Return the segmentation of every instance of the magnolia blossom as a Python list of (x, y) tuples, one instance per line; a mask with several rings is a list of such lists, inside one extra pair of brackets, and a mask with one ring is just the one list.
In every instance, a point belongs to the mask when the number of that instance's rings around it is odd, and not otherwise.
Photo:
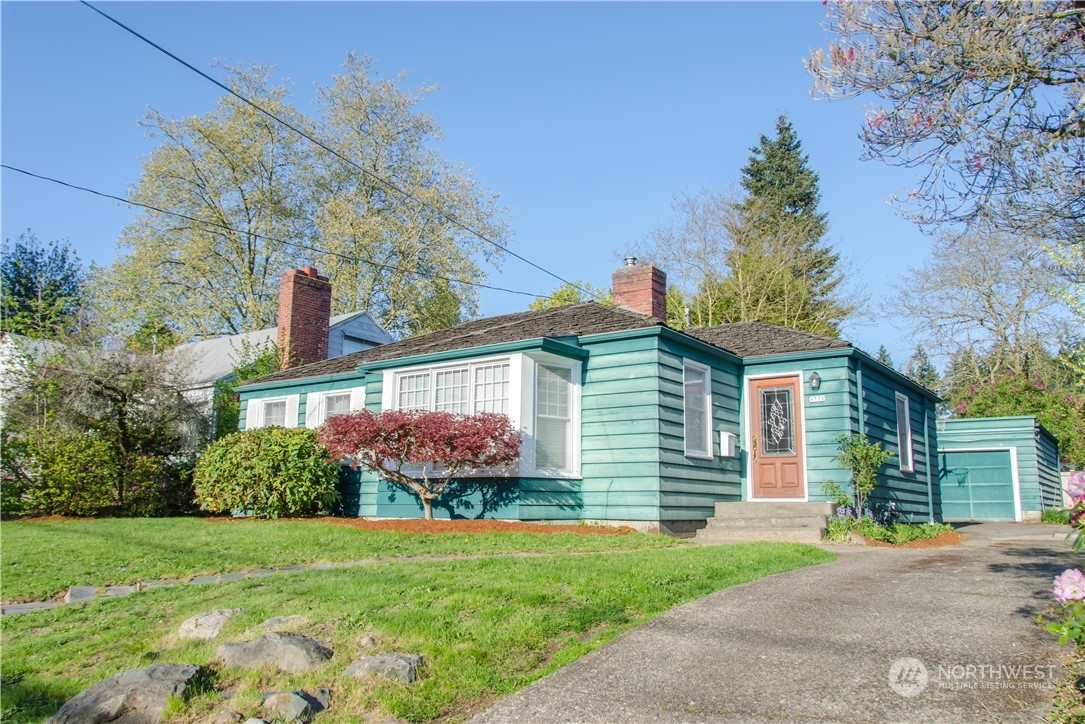
[(1067, 480), (1065, 488), (1066, 493), (1075, 503), (1085, 498), (1085, 471), (1079, 471), (1070, 474)]
[(1085, 600), (1085, 576), (1079, 569), (1068, 569), (1055, 578), (1052, 591), (1055, 598), (1061, 605), (1070, 601)]

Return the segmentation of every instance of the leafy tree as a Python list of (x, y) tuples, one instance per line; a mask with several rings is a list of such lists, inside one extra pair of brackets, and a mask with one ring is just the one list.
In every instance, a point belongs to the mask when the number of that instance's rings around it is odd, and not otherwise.
[(975, 417), (1032, 415), (1059, 440), (1060, 459), (1063, 463), (1079, 467), (1085, 466), (1085, 390), (1051, 386), (1043, 378), (1033, 375), (1021, 375), (1008, 371), (985, 381), (970, 385), (966, 391), (955, 399), (954, 412), (961, 417)]
[(164, 322), (160, 318), (154, 317), (143, 321), (135, 332), (125, 340), (124, 347), (133, 351), (157, 354), (176, 346), (183, 341), (180, 334), (175, 328)]
[(339, 464), (328, 459), (328, 451), (316, 441), (316, 431), (304, 428), (266, 427), (233, 433), (212, 443), (199, 459), (194, 470), (194, 483), (197, 502), (202, 509), (213, 512), (246, 512), (256, 516), (276, 518), (287, 516), (309, 515), (328, 510), (338, 498), (336, 488), (339, 472)]
[[(280, 275), (289, 268), (312, 262), (333, 280), (333, 314), (367, 309), (384, 328), (397, 335), (454, 322), (475, 312), (476, 288), (440, 279), (482, 280), (481, 260), (497, 262), (506, 233), (493, 196), (479, 189), (467, 171), (440, 158), (432, 147), (440, 132), (432, 118), (417, 107), (430, 89), (409, 91), (398, 81), (378, 78), (369, 60), (351, 55), (330, 86), (318, 89), (316, 119), (297, 110), (287, 89), (275, 83), (271, 68), (227, 69), (227, 83), (271, 112), (318, 138), (356, 166), (342, 161), (230, 95), (222, 97), (210, 113), (172, 119), (152, 110), (143, 124), (162, 141), (146, 160), (132, 200), (185, 215), (191, 220), (149, 211), (125, 229), (119, 244), (125, 253), (101, 278), (109, 313), (130, 334), (144, 319), (161, 319), (187, 339), (245, 332), (275, 325)], [(493, 246), (478, 239), (468, 227), (496, 242)]]
[(895, 369), (890, 353), (884, 345), (881, 345), (874, 359), (883, 364), (891, 369)]
[(537, 297), (528, 305), (529, 309), (538, 310), (574, 304), (589, 301), (601, 301), (606, 304), (610, 304), (610, 290), (600, 289), (586, 282), (578, 281), (564, 282), (549, 292), (548, 297)]
[(963, 0), (934, 3), (923, 0), (874, 0), (829, 3), (826, 29), (833, 38), (827, 50), (816, 49), (806, 63), (820, 95), (831, 100), (857, 96), (874, 96), (860, 134), (866, 157), (923, 171), (914, 191), (896, 203), (922, 223), (936, 226), (994, 215), (1000, 227), (1080, 247), (1083, 241), (1080, 221), (1085, 215), (1085, 199), (1080, 182), (1085, 175), (1085, 105), (1081, 98), (1081, 72), (1085, 64), (1085, 5), (1061, 0), (1024, 3)]
[(506, 416), (493, 413), (460, 415), (444, 412), (390, 410), (380, 413), (363, 411), (331, 417), (320, 428), (319, 439), (335, 457), (346, 458), (415, 494), (421, 503), (425, 519), (433, 519), (432, 505), (459, 476), (477, 469), (505, 467), (518, 459), (521, 442), (519, 435)]
[(28, 230), (13, 242), (7, 240), (4, 245), (3, 260), (0, 264), (0, 277), (2, 281), (0, 327), (4, 331), (42, 339), (54, 339), (74, 332), (86, 302), (84, 285), (86, 273), (68, 241), (51, 241), (45, 245), (41, 244), (32, 231)]

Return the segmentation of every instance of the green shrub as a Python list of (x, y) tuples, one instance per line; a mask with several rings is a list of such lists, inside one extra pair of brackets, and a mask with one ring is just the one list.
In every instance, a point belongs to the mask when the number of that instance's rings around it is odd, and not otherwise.
[(1063, 524), (1070, 524), (1070, 511), (1065, 509), (1047, 509), (1042, 511), (1041, 516), (1041, 521), (1046, 523)]
[(934, 538), (944, 532), (950, 532), (954, 530), (952, 526), (944, 523), (894, 523), (890, 528), (894, 543), (900, 544), (919, 539), (929, 539)]
[(27, 461), (29, 482), (23, 492), (22, 501), (25, 512), (71, 516), (92, 516), (104, 514), (114, 509), (118, 503), (115, 471), (117, 463), (113, 448), (108, 441), (93, 433), (66, 432), (51, 428), (42, 428), (26, 441)]
[(849, 435), (843, 434), (837, 438), (839, 452), (833, 460), (850, 472), (857, 511), (864, 511), (867, 496), (873, 491), (877, 483), (877, 471), (895, 454), (882, 448), (877, 442), (871, 442), (865, 434), (853, 433)]
[(235, 512), (275, 518), (286, 516), (309, 515), (328, 510), (338, 497), (336, 489), (340, 464), (328, 459), (327, 449), (316, 441), (316, 431), (304, 428), (268, 427), (233, 433), (211, 444), (197, 462), (193, 478), (197, 504), (203, 509), (212, 512)]

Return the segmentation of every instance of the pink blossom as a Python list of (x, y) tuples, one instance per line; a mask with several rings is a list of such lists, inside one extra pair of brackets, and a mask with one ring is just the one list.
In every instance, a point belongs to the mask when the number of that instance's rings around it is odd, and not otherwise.
[(1055, 598), (1061, 605), (1071, 601), (1085, 600), (1085, 577), (1079, 569), (1068, 569), (1055, 578), (1052, 591)]
[(1085, 471), (1079, 471), (1070, 474), (1066, 482), (1065, 491), (1067, 494), (1075, 503), (1085, 498)]

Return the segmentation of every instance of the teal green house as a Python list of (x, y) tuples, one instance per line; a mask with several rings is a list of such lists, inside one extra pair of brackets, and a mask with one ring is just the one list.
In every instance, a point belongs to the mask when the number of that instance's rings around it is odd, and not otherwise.
[(939, 478), (942, 495), (942, 515), (946, 521), (1018, 521), (1039, 519), (1043, 510), (1063, 507), (1058, 444), (1055, 438), (1032, 416), (950, 419), (939, 424)]
[[(818, 502), (826, 500), (823, 482), (847, 485), (848, 475), (834, 461), (839, 435), (862, 431), (894, 453), (875, 495), (875, 502), (893, 503), (906, 519), (921, 521), (940, 519), (935, 408), (937, 396), (843, 340), (755, 322), (680, 330), (665, 325), (665, 275), (658, 268), (628, 262), (614, 274), (613, 307), (591, 302), (492, 317), (271, 374), (241, 388), (241, 429), (271, 424), (316, 427), (331, 415), (358, 410), (425, 409), (467, 413), (487, 411), (506, 413), (523, 437), (521, 459), (515, 469), (498, 474), (480, 470), (434, 504), (437, 517), (491, 517), (529, 521), (597, 521), (684, 536), (704, 526), (718, 501)], [(421, 517), (421, 507), (410, 494), (368, 473), (349, 471), (342, 482), (342, 515), (373, 517)]]

